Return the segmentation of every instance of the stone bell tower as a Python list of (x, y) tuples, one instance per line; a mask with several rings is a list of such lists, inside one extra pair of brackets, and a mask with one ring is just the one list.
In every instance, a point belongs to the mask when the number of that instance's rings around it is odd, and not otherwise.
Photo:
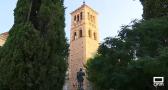
[[(69, 82), (70, 82), (69, 86), (69, 90), (77, 90), (77, 88), (76, 73), (80, 70), (78, 69), (83, 68), (85, 72), (84, 66), (89, 58), (93, 57), (96, 53), (99, 45), (99, 36), (98, 27), (97, 12), (84, 3), (80, 7), (71, 13), (71, 21), (70, 46), (69, 64)], [(88, 82), (85, 78), (84, 85), (84, 90), (90, 90), (88, 89), (89, 85)]]

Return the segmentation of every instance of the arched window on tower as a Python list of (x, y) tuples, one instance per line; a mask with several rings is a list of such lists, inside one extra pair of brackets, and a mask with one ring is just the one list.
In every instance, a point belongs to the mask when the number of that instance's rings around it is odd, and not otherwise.
[(90, 20), (90, 13), (88, 11), (88, 20)]
[(92, 33), (90, 29), (88, 32), (89, 37), (91, 38), (92, 37)]
[(97, 35), (94, 31), (94, 40), (97, 40)]
[(77, 15), (77, 23), (79, 20), (79, 15)]
[(76, 40), (77, 38), (77, 34), (78, 33), (74, 32), (73, 40)]
[(74, 21), (76, 21), (76, 14), (74, 17)]
[(79, 37), (82, 37), (82, 30), (80, 30), (79, 33)]
[(95, 17), (94, 15), (93, 17), (93, 22), (95, 23), (96, 22)]
[(92, 15), (90, 15), (90, 20), (92, 23), (93, 18), (92, 20)]
[(80, 20), (84, 19), (83, 18), (83, 13), (81, 11), (80, 16)]
[(91, 22), (93, 22), (93, 16), (91, 14), (90, 18), (91, 16)]

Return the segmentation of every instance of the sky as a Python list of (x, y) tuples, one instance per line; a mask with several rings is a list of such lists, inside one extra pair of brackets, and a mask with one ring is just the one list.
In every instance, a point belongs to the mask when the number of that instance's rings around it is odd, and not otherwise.
[[(86, 4), (99, 13), (98, 16), (98, 20), (100, 37), (100, 41), (103, 41), (103, 39), (110, 36), (115, 37), (120, 29), (122, 25), (126, 25), (130, 23), (132, 20), (137, 19), (142, 19), (142, 15), (143, 9), (141, 4), (139, 1), (139, 0), (103, 0), (85, 0)], [(13, 17), (14, 10), (16, 6), (17, 0), (1, 0), (0, 3), (0, 33), (6, 32), (10, 30), (13, 24), (14, 20), (14, 15)], [(70, 34), (71, 18), (70, 13), (79, 7), (83, 4), (83, 0), (65, 0), (64, 4), (66, 8), (65, 13), (65, 20), (66, 26), (65, 28), (66, 36), (69, 40)]]

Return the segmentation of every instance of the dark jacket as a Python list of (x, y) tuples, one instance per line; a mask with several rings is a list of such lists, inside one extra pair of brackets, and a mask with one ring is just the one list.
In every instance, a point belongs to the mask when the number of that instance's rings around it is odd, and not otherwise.
[(79, 82), (83, 82), (84, 78), (82, 77), (86, 75), (85, 74), (83, 71), (79, 71), (78, 73), (77, 71), (77, 81)]

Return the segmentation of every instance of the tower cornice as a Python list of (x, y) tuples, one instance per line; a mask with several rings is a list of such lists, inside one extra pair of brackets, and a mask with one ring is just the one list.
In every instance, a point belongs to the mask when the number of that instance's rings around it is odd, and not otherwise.
[(70, 13), (71, 15), (77, 11), (85, 7), (89, 8), (91, 10), (97, 14), (98, 16), (98, 12), (93, 9), (84, 2), (83, 3), (79, 8), (78, 8)]

